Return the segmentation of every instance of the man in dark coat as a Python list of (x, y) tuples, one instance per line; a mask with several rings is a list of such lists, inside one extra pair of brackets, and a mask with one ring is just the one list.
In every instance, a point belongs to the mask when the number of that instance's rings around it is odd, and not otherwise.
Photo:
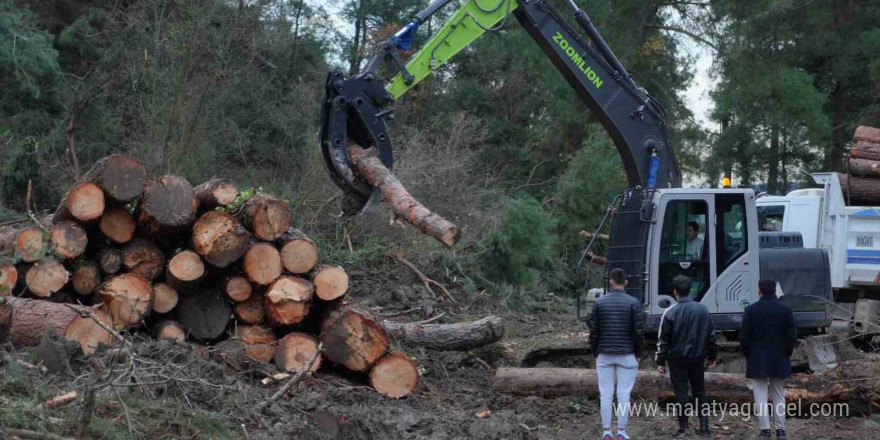
[(630, 440), (626, 428), (629, 413), (630, 396), (637, 374), (642, 351), (645, 321), (642, 304), (634, 297), (626, 293), (625, 288), (628, 282), (624, 270), (615, 267), (609, 274), (609, 291), (597, 301), (591, 312), (589, 323), (590, 329), (590, 343), (593, 354), (596, 358), (596, 366), (600, 391), (600, 412), (603, 425), (603, 440), (612, 440), (611, 432), (612, 410), (616, 379), (618, 405), (617, 409), (618, 429), (616, 440)]
[(689, 295), (692, 284), (690, 278), (680, 275), (673, 278), (673, 292), (678, 302), (665, 310), (661, 319), (656, 360), (660, 374), (666, 375), (666, 366), (668, 361), (671, 384), (676, 395), (679, 428), (672, 437), (679, 438), (687, 435), (688, 417), (687, 405), (689, 384), (696, 403), (695, 407), (700, 423), (699, 435), (709, 436), (708, 407), (704, 384), (704, 372), (707, 358), (711, 367), (715, 366), (718, 350), (713, 324), (707, 307), (693, 300)]
[(764, 438), (771, 437), (769, 417), (770, 409), (768, 405), (768, 389), (773, 402), (773, 412), (775, 416), (777, 438), (786, 438), (785, 421), (785, 389), (784, 380), (791, 377), (791, 366), (790, 359), (797, 340), (797, 332), (791, 308), (776, 297), (776, 282), (772, 280), (759, 280), (760, 298), (758, 302), (747, 307), (744, 314), (740, 334), (741, 347), (746, 358), (746, 377), (751, 380), (761, 428), (760, 436)]

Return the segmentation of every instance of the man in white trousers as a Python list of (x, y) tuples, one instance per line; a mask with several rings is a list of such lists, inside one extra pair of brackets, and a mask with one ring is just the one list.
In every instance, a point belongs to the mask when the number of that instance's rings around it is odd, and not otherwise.
[[(591, 350), (595, 357), (600, 391), (600, 408), (603, 431), (602, 440), (630, 440), (629, 436), (626, 432), (630, 401), (630, 394), (635, 382), (642, 353), (645, 320), (642, 305), (635, 297), (628, 294), (625, 289), (628, 283), (626, 273), (621, 268), (614, 268), (609, 274), (609, 291), (597, 301), (592, 310), (589, 321)], [(612, 409), (616, 381), (618, 431), (616, 438), (611, 435)]]

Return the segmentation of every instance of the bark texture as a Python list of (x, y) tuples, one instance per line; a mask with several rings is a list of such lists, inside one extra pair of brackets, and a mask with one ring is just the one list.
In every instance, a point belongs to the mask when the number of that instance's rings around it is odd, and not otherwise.
[(501, 340), (504, 334), (504, 328), (502, 319), (495, 316), (489, 316), (476, 321), (450, 324), (433, 324), (401, 323), (384, 320), (383, 324), (389, 334), (398, 340), (436, 350), (446, 351), (451, 350), (467, 350), (487, 345)]

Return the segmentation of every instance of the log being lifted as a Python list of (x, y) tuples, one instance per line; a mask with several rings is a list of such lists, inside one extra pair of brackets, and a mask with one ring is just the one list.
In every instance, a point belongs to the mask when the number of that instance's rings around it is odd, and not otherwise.
[(380, 189), (384, 197), (391, 205), (395, 213), (406, 220), (424, 233), (436, 239), (450, 248), (457, 243), (460, 237), (460, 232), (459, 228), (444, 218), (429, 210), (416, 200), (411, 195), (394, 175), (381, 161), (375, 154), (375, 150), (366, 150), (355, 144), (349, 144), (348, 153), (356, 172), (372, 186)]
[(198, 203), (198, 212), (203, 213), (212, 210), (218, 206), (228, 205), (234, 201), (239, 194), (239, 190), (236, 184), (232, 180), (224, 178), (214, 177), (209, 180), (195, 187), (194, 189)]
[(152, 310), (154, 295), (151, 284), (145, 278), (133, 273), (127, 273), (107, 279), (99, 288), (98, 292), (104, 304), (104, 308), (108, 311), (112, 320), (115, 329), (127, 329), (139, 325)]
[(64, 221), (74, 221), (84, 223), (89, 223), (101, 217), (105, 209), (105, 199), (103, 191), (98, 185), (89, 182), (85, 182), (77, 185), (70, 189), (61, 200), (53, 216), (53, 223)]
[(242, 222), (252, 230), (255, 236), (262, 240), (269, 241), (273, 241), (280, 238), (290, 227), (292, 216), (290, 208), (281, 200), (269, 195), (263, 194), (256, 194), (242, 204), (240, 215)]
[(176, 243), (180, 235), (187, 231), (196, 218), (197, 203), (193, 187), (185, 178), (174, 175), (166, 175), (149, 181), (144, 189), (143, 197), (139, 200), (137, 213), (138, 233), (170, 246)]
[(373, 364), (387, 353), (390, 343), (385, 328), (374, 319), (364, 312), (352, 308), (342, 307), (327, 313), (322, 320), (320, 338), (324, 348), (324, 356), (332, 362), (342, 365), (351, 370), (364, 372), (368, 371)]
[(195, 222), (192, 229), (192, 237), (193, 249), (210, 264), (219, 268), (225, 268), (240, 259), (248, 249), (250, 236), (242, 224), (234, 217), (226, 213), (215, 211), (208, 211)]
[(447, 351), (458, 350), (467, 350), (490, 344), (501, 340), (504, 334), (504, 327), (502, 319), (496, 316), (489, 316), (476, 321), (450, 324), (432, 324), (402, 323), (385, 320), (383, 324), (388, 333), (398, 340), (435, 350)]

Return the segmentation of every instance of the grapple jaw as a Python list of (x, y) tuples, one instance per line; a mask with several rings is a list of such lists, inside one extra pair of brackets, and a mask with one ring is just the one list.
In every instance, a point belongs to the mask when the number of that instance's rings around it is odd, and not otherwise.
[(345, 192), (353, 210), (365, 211), (371, 208), (381, 197), (380, 193), (357, 175), (351, 166), (351, 162), (347, 150), (350, 141), (364, 148), (376, 147), (383, 164), (390, 169), (394, 166), (390, 139), (387, 132), (386, 121), (393, 118), (394, 106), (394, 97), (385, 90), (382, 79), (371, 73), (363, 73), (349, 79), (345, 79), (341, 69), (337, 68), (330, 72), (327, 77), (325, 97), (322, 102), (321, 127), (319, 136), (322, 158), (333, 181)]

